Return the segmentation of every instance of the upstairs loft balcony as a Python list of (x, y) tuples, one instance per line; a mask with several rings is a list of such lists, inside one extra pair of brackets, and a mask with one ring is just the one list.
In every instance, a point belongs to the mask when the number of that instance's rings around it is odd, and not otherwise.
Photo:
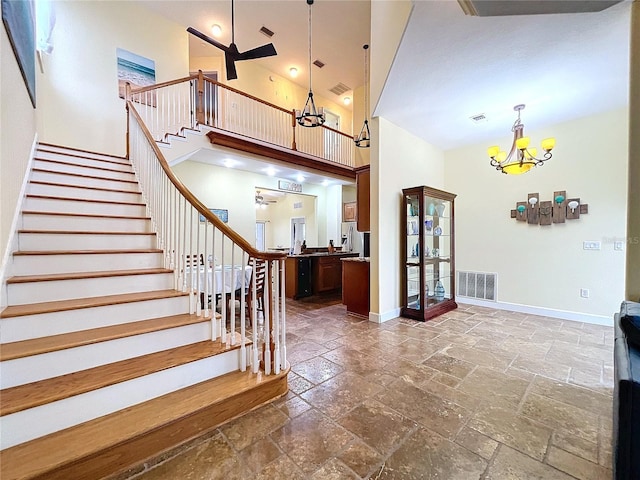
[(172, 138), (186, 138), (186, 132), (205, 130), (211, 144), (232, 148), (287, 163), (293, 163), (300, 167), (320, 170), (327, 173), (355, 179), (355, 146), (352, 136), (323, 125), (311, 128), (303, 127), (297, 123), (294, 110), (288, 110), (208, 78), (199, 73), (187, 77), (142, 88), (128, 89), (127, 94), (142, 118), (151, 135), (160, 145), (170, 142)]

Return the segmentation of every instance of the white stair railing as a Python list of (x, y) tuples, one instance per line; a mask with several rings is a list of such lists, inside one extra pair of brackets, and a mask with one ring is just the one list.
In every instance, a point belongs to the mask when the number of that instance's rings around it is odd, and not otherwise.
[(198, 129), (200, 124), (314, 156), (338, 164), (351, 167), (355, 166), (353, 137), (329, 127), (311, 128), (300, 127), (295, 120), (295, 111), (283, 108), (208, 78), (201, 73), (184, 78), (145, 87), (128, 90), (128, 95), (151, 134), (152, 138), (158, 142), (167, 142), (172, 135), (184, 136), (184, 129)]
[[(284, 270), (285, 254), (258, 251), (204, 206), (174, 175), (138, 109), (146, 110), (147, 106), (127, 99), (128, 131), (128, 154), (136, 174), (159, 244), (164, 253), (165, 267), (173, 269), (175, 289), (190, 293), (190, 313), (211, 319), (211, 341), (240, 346), (242, 371), (250, 364), (253, 372), (257, 372), (261, 365), (265, 374), (277, 373), (286, 368)], [(249, 340), (245, 324), (248, 319), (251, 323), (251, 351), (246, 350)], [(264, 270), (264, 287), (258, 290), (256, 276)], [(156, 96), (156, 102), (161, 103), (160, 96)]]

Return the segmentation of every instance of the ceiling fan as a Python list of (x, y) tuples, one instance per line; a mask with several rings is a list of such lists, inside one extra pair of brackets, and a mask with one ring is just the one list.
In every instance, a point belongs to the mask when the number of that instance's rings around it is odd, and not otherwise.
[(232, 24), (232, 39), (231, 43), (228, 47), (200, 32), (191, 27), (186, 28), (188, 32), (224, 51), (225, 55), (225, 60), (227, 75), (227, 80), (237, 79), (237, 74), (235, 64), (236, 61), (256, 59), (266, 57), (277, 55), (275, 48), (272, 43), (267, 44), (244, 52), (239, 52), (235, 42), (234, 13), (234, 0), (231, 1)]
[(255, 204), (258, 206), (266, 206), (269, 204), (273, 203), (277, 203), (277, 201), (275, 200), (265, 200), (263, 196), (261, 195), (259, 190), (256, 190), (255, 200)]

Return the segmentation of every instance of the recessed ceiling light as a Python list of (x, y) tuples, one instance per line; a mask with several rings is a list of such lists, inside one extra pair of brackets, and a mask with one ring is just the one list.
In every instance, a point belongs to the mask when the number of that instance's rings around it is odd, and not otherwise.
[(305, 179), (305, 178), (302, 174), (298, 174), (296, 178), (297, 182), (298, 182), (302, 183)]
[(351, 98), (349, 97), (344, 97), (343, 102), (346, 105), (350, 105), (351, 103)]
[(227, 158), (223, 160), (223, 162), (224, 166), (228, 168), (232, 168), (238, 164), (241, 163), (236, 160), (229, 158)]
[(266, 174), (269, 176), (274, 176), (276, 172), (275, 168), (271, 167), (267, 167), (265, 170)]
[(289, 71), (291, 77), (296, 78), (298, 74), (298, 72), (297, 68), (293, 67), (291, 67)]
[(324, 181), (323, 179), (322, 186), (326, 186), (325, 187), (329, 185), (330, 182), (329, 181), (325, 179)]
[(218, 37), (221, 35), (222, 31), (221, 25), (215, 24), (211, 27), (212, 34), (214, 37)]

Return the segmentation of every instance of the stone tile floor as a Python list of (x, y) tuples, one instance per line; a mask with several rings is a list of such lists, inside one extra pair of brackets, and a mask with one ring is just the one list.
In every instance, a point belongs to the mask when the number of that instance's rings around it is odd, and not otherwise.
[(400, 318), (378, 325), (346, 315), (338, 298), (324, 304), (312, 299), (287, 303), (289, 374), (289, 393), (283, 398), (250, 413), (179, 449), (178, 453), (134, 478), (138, 480), (183, 479), (312, 479), (439, 479), (446, 480), (501, 479), (588, 480), (611, 479), (611, 423), (613, 368), (613, 328), (466, 305), (426, 323)]

